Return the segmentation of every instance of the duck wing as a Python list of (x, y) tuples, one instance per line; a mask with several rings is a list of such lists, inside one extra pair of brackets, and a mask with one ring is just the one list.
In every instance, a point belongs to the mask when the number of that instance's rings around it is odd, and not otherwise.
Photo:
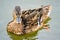
[(22, 12), (22, 22), (26, 25), (31, 25), (35, 23), (37, 23), (37, 18), (42, 8), (37, 8), (39, 9), (32, 9), (31, 11), (31, 9), (23, 11)]

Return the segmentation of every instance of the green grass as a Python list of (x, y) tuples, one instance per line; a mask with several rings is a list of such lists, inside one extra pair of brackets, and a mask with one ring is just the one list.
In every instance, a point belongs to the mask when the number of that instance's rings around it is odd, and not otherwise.
[(18, 35), (13, 34), (9, 32), (7, 32), (11, 39), (16, 40), (24, 40), (22, 39), (29, 40), (36, 40), (38, 38), (34, 38), (37, 34), (38, 31), (34, 31), (36, 32), (32, 32), (28, 34)]
[(49, 17), (43, 22), (44, 24), (48, 23), (49, 19), (50, 20), (52, 19)]

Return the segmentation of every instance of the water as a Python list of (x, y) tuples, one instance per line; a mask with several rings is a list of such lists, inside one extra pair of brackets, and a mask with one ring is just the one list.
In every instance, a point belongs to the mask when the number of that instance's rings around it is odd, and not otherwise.
[[(60, 0), (0, 0), (0, 40), (60, 40)], [(12, 13), (15, 6), (17, 5), (21, 6), (22, 10), (30, 9), (37, 8), (41, 7), (41, 5), (47, 5), (48, 4), (52, 5), (53, 9), (52, 7), (52, 11), (50, 17), (52, 18), (49, 22), (50, 27), (50, 31), (45, 30), (41, 30), (35, 33), (33, 33), (30, 35), (14, 36), (16, 35), (10, 34), (6, 31), (6, 29), (8, 22), (12, 20)]]

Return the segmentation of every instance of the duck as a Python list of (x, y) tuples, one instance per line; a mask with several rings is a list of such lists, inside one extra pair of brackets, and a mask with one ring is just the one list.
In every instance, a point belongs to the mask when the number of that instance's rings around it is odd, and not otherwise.
[(52, 8), (51, 5), (47, 5), (40, 8), (34, 9), (25, 10), (21, 11), (21, 7), (20, 6), (16, 6), (13, 12), (13, 20), (8, 23), (7, 26), (7, 31), (17, 35), (25, 34), (37, 31), (38, 30), (42, 27), (44, 23), (43, 24), (44, 20), (45, 20), (49, 17), (51, 9)]

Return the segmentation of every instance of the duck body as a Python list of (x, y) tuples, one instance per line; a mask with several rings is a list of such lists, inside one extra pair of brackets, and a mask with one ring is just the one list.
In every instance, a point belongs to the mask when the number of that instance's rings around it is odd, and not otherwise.
[[(21, 13), (20, 8), (19, 6), (15, 7), (15, 10), (13, 14), (13, 21), (9, 22), (7, 26), (7, 31), (9, 31), (10, 32), (18, 35), (25, 34), (35, 31), (36, 31), (42, 27), (42, 25), (43, 21), (47, 19), (49, 15), (48, 13), (50, 12), (51, 8), (51, 6), (50, 5), (44, 6), (40, 8), (36, 9), (31, 9), (33, 10), (29, 9), (31, 10), (22, 11)], [(20, 17), (20, 18), (19, 19), (19, 17)], [(18, 20), (17, 21), (17, 19), (18, 19)]]

